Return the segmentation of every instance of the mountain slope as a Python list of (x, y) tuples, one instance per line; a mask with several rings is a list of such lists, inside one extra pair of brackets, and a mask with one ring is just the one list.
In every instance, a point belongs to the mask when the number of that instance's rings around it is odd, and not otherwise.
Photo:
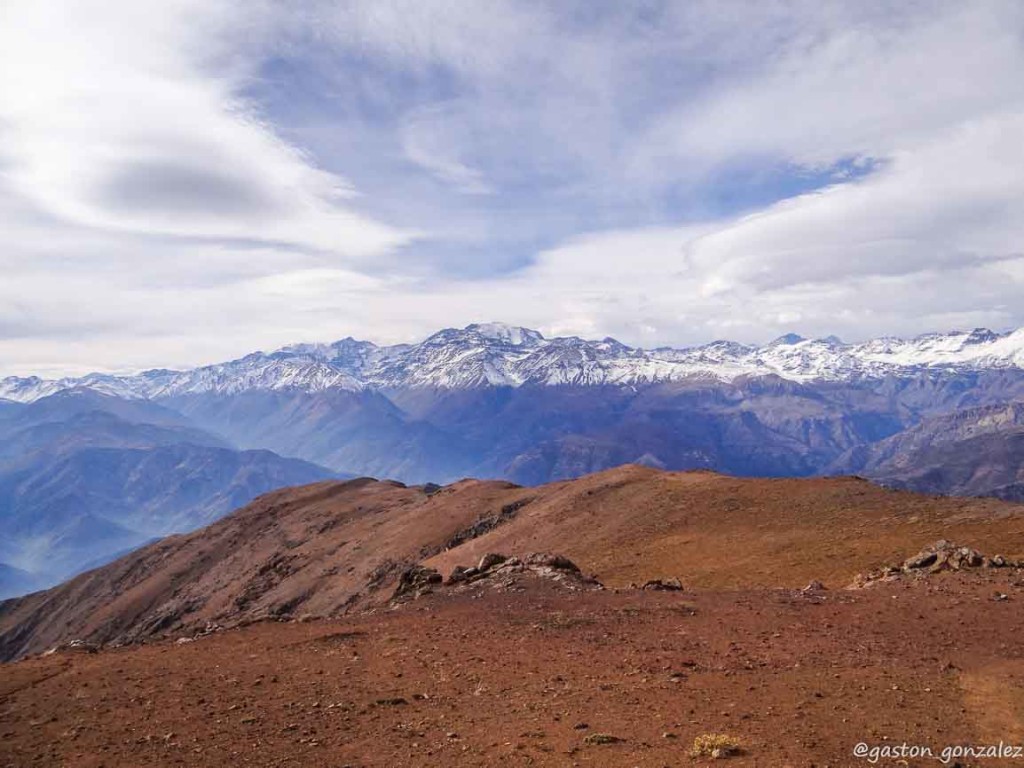
[(523, 484), (538, 484), (637, 461), (671, 469), (707, 468), (746, 476), (800, 476), (818, 473), (850, 448), (889, 437), (929, 412), (1024, 393), (1024, 377), (1002, 373), (973, 374), (970, 380), (938, 374), (895, 382), (888, 380), (850, 384), (805, 384), (768, 376), (722, 383), (704, 379), (636, 386), (544, 386), (448, 388), (420, 387), (383, 392), (335, 390), (310, 393), (295, 390), (182, 396), (163, 401), (242, 447), (263, 447), (337, 469), (416, 482), (447, 482), (466, 476), (505, 478)]
[(930, 418), (890, 438), (851, 450), (832, 465), (833, 472), (860, 472), (889, 486), (922, 492), (961, 495), (990, 495), (1009, 500), (1024, 501), (1024, 401), (963, 409), (944, 415)]
[[(186, 417), (147, 401), (129, 401), (88, 391), (70, 391), (57, 394), (19, 408), (0, 421), (0, 561), (12, 569), (4, 580), (0, 595), (10, 595), (53, 584), (93, 563), (104, 562), (117, 554), (170, 532), (194, 530), (273, 488), (335, 477), (336, 473), (299, 460), (282, 458), (268, 451), (237, 451), (215, 436), (195, 428)], [(139, 422), (134, 419), (151, 419), (157, 423)]]
[(668, 473), (634, 466), (531, 489), (500, 482), (465, 481), (437, 490), (365, 479), (272, 492), (205, 529), (157, 542), (51, 590), (0, 604), (0, 658), (13, 658), (71, 638), (118, 643), (201, 629), (209, 623), (228, 626), (264, 617), (331, 616), (388, 602), (403, 568), (421, 561), (446, 573), (456, 565), (471, 565), (487, 550), (520, 555), (533, 551), (561, 552), (612, 587), (670, 576), (701, 587), (799, 586), (816, 577), (844, 585), (857, 573), (900, 558), (943, 536), (1011, 556), (1024, 554), (1024, 507), (991, 500), (940, 499), (888, 491), (856, 479), (776, 480), (739, 479), (708, 473)]
[(1011, 431), (981, 435), (958, 442), (935, 446), (914, 455), (912, 467), (904, 467), (897, 471), (884, 466), (871, 474), (872, 478), (889, 487), (913, 490), (918, 492), (970, 496), (990, 496), (1012, 501), (1024, 502), (1024, 428)]
[(329, 390), (309, 393), (295, 390), (252, 391), (231, 395), (207, 394), (175, 397), (165, 402), (238, 446), (248, 448), (267, 448), (279, 454), (301, 458), (340, 471), (401, 478), (411, 482), (425, 482), (437, 479), (453, 479), (453, 467), (466, 466), (470, 457), (459, 438), (424, 421), (410, 418), (382, 394), (371, 391)]
[(527, 485), (573, 477), (626, 463), (646, 463), (671, 469), (710, 469), (740, 475), (807, 475), (851, 446), (887, 436), (901, 429), (901, 422), (890, 414), (888, 399), (863, 396), (861, 402), (843, 401), (803, 385), (775, 378), (727, 384), (692, 381), (652, 385), (642, 388), (612, 387), (528, 387), (463, 391), (416, 390), (394, 395), (395, 402), (442, 429), (461, 435), (478, 461), (468, 468), (468, 475), (504, 477)]
[(504, 483), (466, 483), (448, 497), (430, 497), (421, 489), (363, 479), (339, 483), (325, 483), (271, 493), (209, 527), (187, 535), (167, 538), (51, 590), (0, 604), (0, 659), (19, 654), (68, 637), (88, 637), (104, 642), (141, 638), (166, 630), (215, 622), (228, 624), (246, 618), (308, 612), (326, 614), (340, 613), (356, 599), (387, 599), (402, 566), (420, 559), (427, 552), (436, 551), (485, 510), (499, 511), (512, 486)]

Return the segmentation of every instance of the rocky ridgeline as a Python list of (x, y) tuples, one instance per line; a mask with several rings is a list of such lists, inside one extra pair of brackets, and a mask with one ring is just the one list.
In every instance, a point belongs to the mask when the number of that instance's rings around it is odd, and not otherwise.
[(921, 550), (918, 554), (896, 565), (890, 565), (856, 576), (850, 588), (857, 589), (867, 587), (879, 582), (889, 582), (907, 578), (920, 578), (946, 571), (957, 571), (980, 568), (984, 569), (997, 568), (1024, 568), (1024, 561), (1010, 560), (1001, 555), (987, 556), (969, 547), (960, 545), (945, 540), (941, 540)]
[(492, 588), (501, 591), (515, 590), (522, 578), (538, 578), (553, 582), (570, 591), (603, 589), (603, 585), (597, 580), (582, 573), (574, 563), (564, 556), (544, 553), (529, 554), (521, 558), (489, 553), (484, 555), (475, 567), (456, 566), (446, 581), (436, 569), (420, 565), (415, 565), (405, 570), (401, 575), (392, 600), (401, 602), (428, 594), (440, 587), (446, 591), (461, 592), (469, 589)]

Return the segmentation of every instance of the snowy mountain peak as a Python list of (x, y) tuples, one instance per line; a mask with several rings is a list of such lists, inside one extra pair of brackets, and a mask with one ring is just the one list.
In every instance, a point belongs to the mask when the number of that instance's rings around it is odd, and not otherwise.
[(460, 331), (453, 332), (479, 336), (485, 339), (496, 341), (513, 346), (533, 345), (543, 340), (543, 336), (537, 331), (523, 327), (515, 326), (499, 322), (489, 322), (491, 323), (470, 324)]
[(798, 344), (807, 340), (803, 337), (795, 333), (787, 333), (773, 340), (768, 346), (790, 346)]
[(761, 347), (720, 340), (698, 347), (645, 349), (628, 346), (610, 337), (594, 342), (575, 337), (546, 338), (532, 329), (498, 323), (486, 323), (439, 331), (418, 344), (383, 346), (349, 337), (329, 344), (294, 344), (269, 353), (256, 352), (236, 360), (183, 371), (152, 370), (133, 376), (92, 375), (48, 381), (35, 376), (0, 379), (0, 398), (25, 402), (77, 387), (128, 398), (168, 398), (210, 394), (231, 395), (250, 390), (296, 390), (303, 391), (383, 389), (426, 387), (458, 389), (489, 386), (636, 385), (692, 379), (730, 381), (743, 377), (771, 375), (798, 382), (839, 381), (915, 376), (926, 371), (1024, 370), (1024, 329), (1001, 334), (986, 329), (927, 334), (914, 339), (882, 338), (850, 345), (835, 337), (809, 340), (791, 333)]
[(986, 328), (976, 328), (970, 332), (964, 340), (964, 344), (982, 344), (997, 340), (1000, 335)]

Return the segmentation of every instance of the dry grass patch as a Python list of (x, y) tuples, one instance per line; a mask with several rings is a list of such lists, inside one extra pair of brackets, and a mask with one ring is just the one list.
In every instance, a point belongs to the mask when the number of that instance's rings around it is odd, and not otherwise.
[(694, 757), (708, 757), (716, 759), (729, 757), (740, 753), (740, 741), (736, 738), (726, 734), (712, 733), (696, 736), (690, 754)]

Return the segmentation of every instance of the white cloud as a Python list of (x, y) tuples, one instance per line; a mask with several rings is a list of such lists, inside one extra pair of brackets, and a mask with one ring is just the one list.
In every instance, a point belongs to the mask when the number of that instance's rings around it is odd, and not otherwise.
[(653, 124), (642, 142), (638, 142), (633, 163), (662, 163), (674, 153), (692, 162), (711, 164), (739, 155), (776, 157), (811, 167), (828, 166), (840, 159), (861, 156), (885, 157), (931, 139), (968, 120), (1005, 111), (1008, 105), (1024, 104), (1024, 80), (1019, 75), (1022, 63), (1021, 32), (1024, 27), (1024, 5), (1000, 2), (902, 4), (891, 17), (826, 20), (787, 41), (750, 72), (677, 107)]
[(283, 142), (238, 93), (247, 72), (242, 57), (231, 58), (224, 49), (233, 32), (226, 24), (232, 13), (244, 18), (246, 4), (170, 0), (162, 3), (60, 2), (27, 0), (6, 4), (0, 32), (0, 118), (7, 193), (22, 196), (44, 212), (67, 222), (107, 231), (208, 238), (239, 238), (277, 242), (326, 250), (352, 257), (367, 257), (391, 250), (409, 239), (409, 235), (372, 220), (347, 205), (353, 193), (344, 180), (318, 169), (301, 151)]
[[(0, 300), (0, 372), (47, 373), (201, 363), (291, 342), (353, 335), (389, 342), (418, 338), (437, 327), (500, 318), (553, 333), (610, 334), (638, 344), (694, 343), (724, 337), (759, 342), (788, 331), (855, 338), (978, 325), (1024, 325), (1024, 78), (1022, 6), (1014, 2), (677, 3), (648, 19), (632, 5), (435, 2), (239, 3), (227, 0), (71, 4), (29, 1), (4, 3), (0, 23)], [(329, 165), (307, 153), (251, 94), (263, 62), (270, 56), (290, 57), (319, 72), (335, 66), (368, 103), (350, 99), (344, 87), (323, 95), (349, 121)], [(717, 181), (744, 164), (834, 175), (835, 185), (720, 219), (701, 220), (685, 202), (717, 193)], [(497, 249), (509, 242), (535, 244), (529, 265), (500, 275), (433, 268), (419, 248), (440, 243), (454, 249), (483, 243), (483, 258), (510, 263)], [(371, 149), (408, 170), (361, 197), (345, 175)], [(842, 178), (844, 162), (872, 161), (864, 178)], [(398, 227), (383, 211), (416, 211)], [(380, 93), (381, 71), (399, 85)], [(324, 134), (335, 115), (324, 107)]]
[(460, 157), (460, 146), (469, 143), (464, 135), (465, 124), (452, 118), (451, 104), (437, 104), (416, 110), (405, 117), (401, 137), (403, 150), (407, 158), (464, 194), (490, 194), (494, 191), (487, 183), (480, 171), (466, 164)]
[(959, 127), (949, 135), (895, 154), (884, 169), (861, 181), (833, 187), (784, 202), (711, 235), (693, 246), (694, 265), (711, 276), (704, 289), (714, 291), (742, 285), (768, 290), (799, 282), (832, 282), (863, 275), (912, 275), (921, 271), (967, 268), (978, 262), (1020, 255), (1024, 229), (1024, 148), (1018, 139), (1024, 127), (1023, 112), (983, 120)]

